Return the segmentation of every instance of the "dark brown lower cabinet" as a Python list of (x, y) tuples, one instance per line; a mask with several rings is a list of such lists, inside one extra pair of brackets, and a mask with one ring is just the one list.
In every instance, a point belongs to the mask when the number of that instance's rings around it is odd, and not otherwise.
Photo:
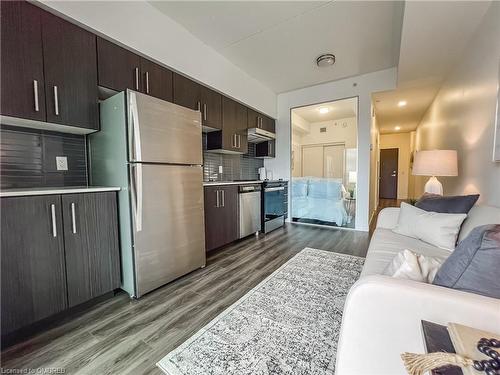
[(77, 194), (62, 195), (62, 202), (67, 278), (68, 302), (69, 308), (104, 294), (115, 289), (120, 286), (120, 274), (117, 213), (115, 192), (103, 192), (101, 193)]
[(207, 186), (204, 188), (205, 210), (205, 234), (206, 250), (209, 251), (222, 246), (238, 239), (239, 230), (238, 223), (238, 186), (234, 185), (226, 186)]
[(34, 197), (10, 197), (1, 199), (1, 323), (2, 335), (9, 333), (29, 324), (50, 316), (63, 310), (67, 307), (67, 298), (63, 227), (61, 213), (61, 201), (60, 196), (36, 196)]
[(103, 192), (66, 195), (54, 195), (1, 198), (1, 328), (3, 336), (79, 304), (112, 291), (120, 286), (118, 226), (116, 199), (116, 192)]

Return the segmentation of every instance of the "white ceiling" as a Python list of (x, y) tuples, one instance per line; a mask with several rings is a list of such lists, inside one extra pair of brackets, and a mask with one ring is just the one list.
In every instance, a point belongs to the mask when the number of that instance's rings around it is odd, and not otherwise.
[[(357, 98), (350, 98), (332, 102), (313, 105), (293, 109), (294, 114), (298, 115), (309, 123), (335, 120), (352, 117), (355, 117), (357, 113)], [(319, 108), (328, 108), (329, 112), (324, 114), (319, 112)]]
[[(381, 133), (395, 132), (394, 126), (401, 126), (401, 132), (415, 130), (422, 117), (436, 95), (447, 75), (459, 61), (466, 48), (467, 43), (479, 25), (489, 6), (491, 1), (407, 1), (405, 7), (398, 70), (398, 88), (393, 91), (373, 94), (378, 123)], [(408, 102), (407, 106), (401, 108), (396, 105), (401, 99)]]
[[(351, 2), (333, 1), (268, 1), (150, 1), (152, 5), (183, 26), (199, 39), (219, 52), (248, 73), (277, 93), (396, 66), (399, 58), (400, 35), (404, 2), (364, 1)], [(331, 67), (318, 68), (315, 63), (316, 56), (328, 52), (335, 53), (337, 62)]]

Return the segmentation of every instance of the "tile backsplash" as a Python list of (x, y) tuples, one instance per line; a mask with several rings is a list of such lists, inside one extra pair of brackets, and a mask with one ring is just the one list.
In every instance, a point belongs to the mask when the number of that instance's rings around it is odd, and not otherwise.
[[(243, 155), (235, 154), (223, 154), (207, 152), (206, 149), (206, 136), (203, 135), (204, 152), (203, 153), (204, 165), (203, 169), (204, 173), (204, 181), (214, 180), (219, 181), (242, 180), (253, 180), (258, 179), (258, 169), (264, 165), (263, 159), (255, 158), (255, 144), (248, 144), (248, 154)], [(218, 173), (219, 166), (223, 166), (223, 173)]]
[[(0, 161), (1, 189), (18, 188), (69, 186), (81, 186), (87, 184), (86, 136), (60, 133), (1, 125), (0, 129), (1, 153)], [(58, 171), (56, 167), (56, 156), (67, 156), (68, 171)]]

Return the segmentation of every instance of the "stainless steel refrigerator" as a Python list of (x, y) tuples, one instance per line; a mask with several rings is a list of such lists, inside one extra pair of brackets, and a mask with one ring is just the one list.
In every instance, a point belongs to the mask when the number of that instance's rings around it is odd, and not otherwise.
[(200, 113), (141, 93), (128, 90), (104, 100), (100, 106), (101, 131), (88, 136), (90, 180), (93, 185), (118, 186), (122, 189), (118, 194), (119, 206), (122, 272), (122, 288), (132, 296), (137, 298), (177, 278), (205, 265), (205, 253), (202, 160), (202, 129)]

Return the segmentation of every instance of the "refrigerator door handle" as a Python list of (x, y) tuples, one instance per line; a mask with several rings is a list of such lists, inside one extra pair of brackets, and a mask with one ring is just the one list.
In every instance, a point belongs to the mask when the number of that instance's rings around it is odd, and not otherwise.
[(130, 92), (130, 112), (131, 130), (132, 134), (131, 139), (131, 148), (134, 154), (134, 160), (138, 161), (142, 160), (141, 141), (140, 137), (139, 122), (139, 118), (138, 111), (136, 94), (134, 92)]
[(132, 200), (132, 204), (135, 226), (136, 231), (138, 232), (142, 231), (142, 202), (143, 194), (142, 171), (142, 165), (139, 163), (132, 165), (133, 171), (133, 178), (131, 186)]

